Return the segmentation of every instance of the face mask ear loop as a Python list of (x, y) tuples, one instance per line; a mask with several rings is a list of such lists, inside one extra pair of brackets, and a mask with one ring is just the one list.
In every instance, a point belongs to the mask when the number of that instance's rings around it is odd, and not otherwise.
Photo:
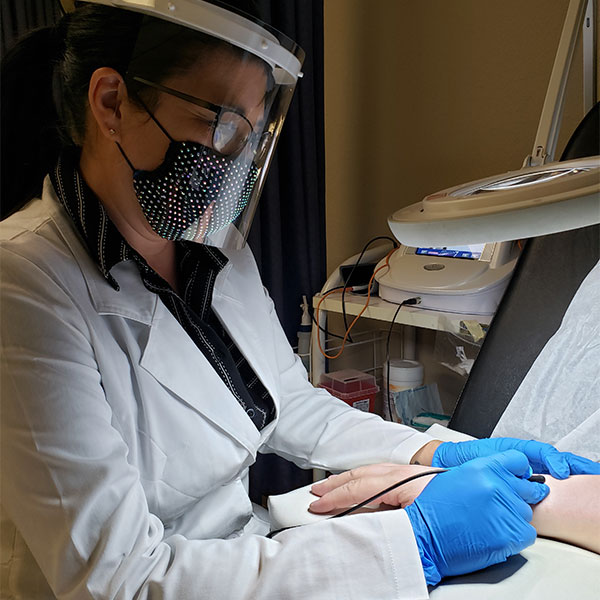
[(115, 142), (120, 152), (131, 169), (135, 174), (136, 170), (124, 151), (119, 142)]
[[(166, 130), (155, 117), (141, 98), (138, 94), (135, 94), (137, 99), (153, 121), (171, 142), (175, 141), (169, 134)], [(130, 167), (134, 173), (137, 171), (129, 159), (121, 146), (118, 142), (115, 142), (119, 150)]]
[(175, 141), (161, 124), (152, 113), (144, 102), (136, 92), (135, 96), (142, 106), (146, 111), (150, 117), (171, 142)]

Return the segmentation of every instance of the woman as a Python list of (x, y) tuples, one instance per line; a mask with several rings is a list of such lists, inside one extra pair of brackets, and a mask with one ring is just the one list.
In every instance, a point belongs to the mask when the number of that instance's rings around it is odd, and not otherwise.
[[(541, 469), (562, 469), (562, 476), (589, 468), (588, 463), (540, 444), (501, 454), (484, 440), (463, 454), (412, 430), (354, 410), (313, 387), (287, 343), (244, 240), (301, 64), (301, 51), (280, 35), (236, 14), (197, 0), (183, 4), (113, 0), (119, 8), (96, 5), (105, 1), (85, 3), (55, 29), (37, 32), (16, 49), (3, 69), (3, 91), (19, 108), (31, 97), (22, 86), (28, 80), (35, 90), (35, 109), (11, 129), (37, 144), (25, 154), (9, 153), (16, 167), (28, 162), (30, 178), (11, 178), (13, 206), (32, 200), (2, 224), (2, 504), (6, 514), (3, 537), (10, 547), (3, 568), (3, 586), (17, 598), (296, 598), (419, 598), (444, 575), (476, 569), (506, 558), (534, 540), (529, 507), (549, 492), (545, 486), (524, 480), (532, 460)], [(248, 497), (247, 471), (259, 451), (278, 453), (303, 467), (339, 470), (380, 462), (462, 465), (441, 480), (438, 495), (456, 494), (485, 514), (477, 531), (470, 529), (468, 514), (461, 515), (480, 552), (455, 547), (450, 560), (439, 554), (451, 538), (446, 521), (412, 513), (361, 515), (265, 538), (269, 526), (258, 518)], [(45, 132), (26, 133), (39, 114)], [(419, 533), (430, 527), (438, 541), (435, 545)], [(33, 198), (46, 172), (41, 198)]]

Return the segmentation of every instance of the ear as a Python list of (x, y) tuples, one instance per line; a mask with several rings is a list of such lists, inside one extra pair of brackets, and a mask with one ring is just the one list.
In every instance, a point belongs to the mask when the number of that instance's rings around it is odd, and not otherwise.
[(93, 72), (89, 82), (88, 97), (91, 112), (97, 124), (100, 133), (112, 141), (120, 141), (121, 125), (121, 106), (127, 95), (126, 88), (123, 78), (115, 69), (103, 67)]

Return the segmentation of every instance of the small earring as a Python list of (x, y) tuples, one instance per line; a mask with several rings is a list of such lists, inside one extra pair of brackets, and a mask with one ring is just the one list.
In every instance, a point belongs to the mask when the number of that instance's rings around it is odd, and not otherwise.
[(111, 128), (109, 130), (110, 135), (112, 135), (116, 134), (116, 130)]

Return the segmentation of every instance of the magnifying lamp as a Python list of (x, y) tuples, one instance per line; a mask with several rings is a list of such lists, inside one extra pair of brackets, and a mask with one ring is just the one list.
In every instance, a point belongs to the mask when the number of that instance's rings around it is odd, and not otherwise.
[(522, 169), (453, 187), (427, 196), (420, 202), (396, 211), (388, 220), (390, 228), (397, 239), (407, 246), (443, 247), (455, 244), (499, 242), (550, 234), (600, 223), (600, 156), (564, 162), (552, 162), (557, 140), (568, 74), (578, 33), (583, 24), (584, 50), (585, 105), (591, 107), (595, 100), (594, 0), (571, 0), (568, 9), (544, 104), (532, 154), (526, 158)]

